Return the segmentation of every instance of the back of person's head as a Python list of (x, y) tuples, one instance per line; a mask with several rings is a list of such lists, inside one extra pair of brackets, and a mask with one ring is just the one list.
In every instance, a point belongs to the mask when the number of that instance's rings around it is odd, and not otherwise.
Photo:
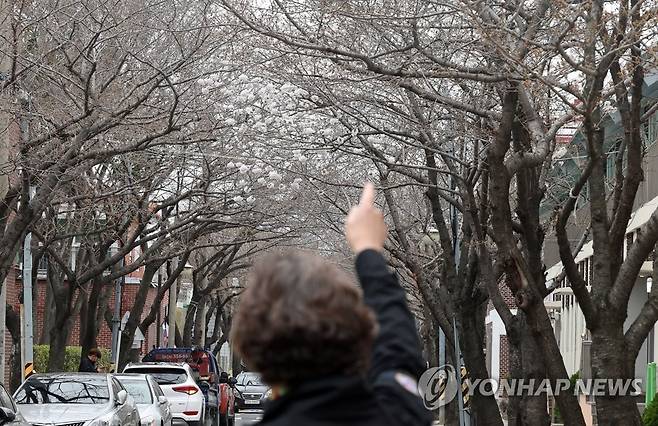
[(269, 256), (255, 265), (249, 285), (242, 295), (239, 308), (233, 322), (232, 339), (235, 348), (243, 357), (250, 368), (260, 372), (267, 383), (289, 385), (332, 374), (353, 374), (364, 373), (368, 365), (372, 345), (377, 329), (374, 313), (363, 303), (361, 291), (347, 273), (326, 260), (314, 255), (298, 253)]

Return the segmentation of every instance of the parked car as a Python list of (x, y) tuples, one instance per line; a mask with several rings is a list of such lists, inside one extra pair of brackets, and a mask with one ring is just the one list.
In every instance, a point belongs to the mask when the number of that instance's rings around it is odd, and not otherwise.
[(152, 376), (141, 374), (116, 374), (115, 376), (124, 387), (135, 402), (140, 415), (142, 426), (172, 426), (172, 415), (169, 402), (161, 388)]
[(1, 383), (0, 385), (0, 425), (5, 426), (29, 426), (30, 424), (26, 422), (22, 415), (18, 411), (14, 401)]
[(30, 376), (19, 388), (14, 395), (14, 399), (20, 412), (28, 423), (36, 426), (51, 425), (54, 419), (60, 424), (70, 424), (90, 426), (106, 426), (119, 424), (129, 426), (140, 426), (140, 419), (138, 411), (133, 399), (117, 379), (108, 374), (86, 373), (51, 373)]
[(186, 424), (190, 426), (204, 426), (213, 425), (212, 418), (206, 411), (204, 395), (201, 388), (194, 379), (194, 373), (189, 365), (182, 363), (148, 362), (128, 364), (124, 369), (123, 373), (149, 374), (160, 387), (169, 402), (174, 424)]
[(235, 423), (234, 393), (226, 373), (220, 368), (216, 358), (211, 351), (195, 348), (157, 348), (149, 352), (141, 361), (146, 362), (185, 362), (190, 366), (195, 374), (195, 379), (201, 388), (206, 399), (206, 412), (211, 414), (211, 424), (222, 426), (231, 426)]
[(260, 374), (253, 372), (242, 372), (236, 376), (236, 382), (235, 386), (236, 392), (236, 406), (238, 410), (249, 409), (262, 408), (268, 396), (269, 386), (262, 382)]

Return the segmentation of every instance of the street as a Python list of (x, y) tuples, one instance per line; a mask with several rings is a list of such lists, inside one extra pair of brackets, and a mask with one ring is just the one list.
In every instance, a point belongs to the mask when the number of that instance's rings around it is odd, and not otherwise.
[(258, 410), (247, 410), (245, 411), (241, 411), (235, 414), (235, 426), (250, 426), (255, 424), (262, 419), (262, 411)]

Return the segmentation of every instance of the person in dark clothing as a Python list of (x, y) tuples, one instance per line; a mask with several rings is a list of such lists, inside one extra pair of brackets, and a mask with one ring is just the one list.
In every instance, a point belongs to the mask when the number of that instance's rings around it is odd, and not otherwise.
[(80, 363), (78, 372), (91, 372), (95, 373), (99, 372), (97, 364), (98, 360), (101, 358), (101, 354), (100, 350), (96, 348), (92, 348), (88, 353), (86, 357), (83, 357)]
[(343, 425), (386, 426), (404, 425), (425, 426), (432, 424), (432, 414), (424, 408), (418, 389), (417, 382), (424, 369), (415, 321), (406, 304), (405, 294), (396, 277), (388, 268), (382, 253), (387, 232), (382, 213), (374, 207), (374, 187), (367, 183), (359, 205), (353, 208), (346, 221), (346, 237), (356, 256), (356, 270), (362, 289), (355, 286), (349, 275), (325, 259), (301, 253), (276, 255), (255, 265), (250, 284), (242, 295), (239, 308), (233, 323), (232, 342), (250, 368), (261, 373), (264, 381), (272, 386), (273, 400), (266, 405), (261, 424), (268, 426), (320, 426)]

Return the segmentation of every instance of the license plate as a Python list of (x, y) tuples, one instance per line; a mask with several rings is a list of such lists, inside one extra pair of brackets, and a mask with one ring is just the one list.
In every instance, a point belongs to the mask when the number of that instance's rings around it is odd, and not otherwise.
[(253, 405), (258, 404), (261, 402), (258, 400), (246, 400), (245, 403), (247, 404), (251, 404)]

